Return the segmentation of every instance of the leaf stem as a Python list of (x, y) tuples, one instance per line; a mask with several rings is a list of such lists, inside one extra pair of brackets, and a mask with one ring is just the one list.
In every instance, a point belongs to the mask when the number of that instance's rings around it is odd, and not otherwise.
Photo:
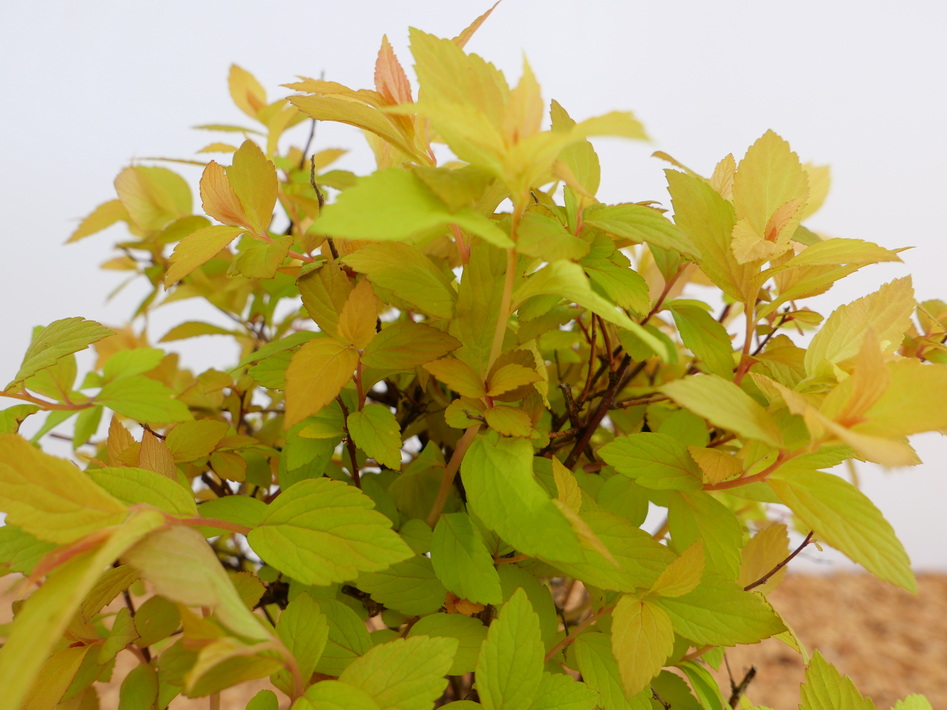
[(468, 428), (459, 440), (450, 460), (447, 464), (440, 485), (437, 495), (425, 523), (433, 530), (443, 510), (452, 487), (454, 479), (459, 468), (464, 455), (469, 447), (473, 442), (480, 428), (479, 424)]
[(749, 591), (763, 584), (782, 569), (810, 543), (815, 532), (811, 530), (801, 544), (783, 560), (778, 563), (767, 573), (755, 581), (744, 587), (744, 591)]
[(583, 621), (572, 629), (572, 631), (547, 652), (544, 658), (544, 663), (548, 662), (566, 647), (572, 644), (580, 634), (600, 617), (612, 611), (615, 606), (604, 607), (591, 614)]

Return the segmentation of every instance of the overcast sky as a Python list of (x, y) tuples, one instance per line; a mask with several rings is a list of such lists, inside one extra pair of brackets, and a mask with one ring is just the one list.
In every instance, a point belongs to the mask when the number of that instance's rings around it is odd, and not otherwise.
[[(945, 95), (947, 4), (932, 1), (903, 3), (804, 0), (795, 2), (555, 0), (504, 0), (467, 47), (493, 61), (515, 82), (526, 55), (548, 98), (556, 98), (577, 120), (615, 109), (633, 110), (646, 125), (654, 144), (598, 141), (604, 164), (601, 198), (610, 201), (666, 200), (661, 162), (648, 156), (662, 149), (705, 175), (728, 152), (738, 156), (769, 127), (782, 134), (805, 161), (832, 165), (833, 185), (828, 201), (808, 225), (824, 234), (866, 239), (890, 248), (917, 247), (903, 255), (905, 265), (877, 265), (852, 277), (819, 302), (822, 313), (910, 272), (919, 298), (947, 298), (947, 226), (941, 216), (947, 200), (947, 102)], [(0, 297), (7, 327), (0, 355), (0, 380), (7, 383), (18, 367), (33, 326), (76, 315), (120, 325), (143, 291), (132, 288), (105, 303), (123, 276), (97, 269), (121, 235), (119, 228), (68, 247), (62, 245), (81, 217), (114, 195), (112, 181), (121, 168), (150, 156), (187, 157), (219, 136), (190, 128), (201, 123), (247, 122), (230, 101), (225, 78), (233, 61), (255, 74), (275, 99), (297, 75), (320, 76), (358, 88), (371, 87), (374, 57), (384, 33), (408, 67), (407, 26), (451, 37), (489, 7), (488, 3), (418, 0), (339, 2), (284, 0), (276, 5), (245, 0), (137, 2), (105, 0), (6, 2), (0, 12), (0, 74), (2, 81), (0, 185), (3, 251), (0, 261)], [(924, 466), (887, 473), (861, 466), (864, 487), (902, 536), (917, 568), (947, 568), (947, 470), (947, 446), (938, 434), (915, 440)], [(362, 172), (371, 168), (360, 136), (352, 129), (320, 125), (316, 147), (358, 147), (346, 167)], [(186, 351), (187, 364), (198, 370), (214, 365), (215, 354), (203, 343)], [(190, 314), (178, 304), (152, 325), (154, 338)], [(195, 185), (199, 170), (181, 170)]]

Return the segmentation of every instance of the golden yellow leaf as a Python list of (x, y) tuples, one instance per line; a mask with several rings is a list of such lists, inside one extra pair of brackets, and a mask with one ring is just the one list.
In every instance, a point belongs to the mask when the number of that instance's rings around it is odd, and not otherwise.
[(713, 484), (718, 483), (738, 475), (743, 471), (743, 464), (741, 460), (731, 453), (717, 449), (693, 446), (687, 446), (688, 451), (697, 464), (701, 471), (704, 482)]
[(164, 442), (147, 429), (143, 434), (139, 452), (138, 467), (155, 472), (172, 480), (177, 480), (177, 469), (173, 456)]
[(432, 362), (425, 363), (423, 367), (437, 379), (462, 396), (474, 398), (484, 397), (486, 393), (482, 379), (468, 364), (455, 358), (443, 358)]
[(315, 272), (310, 272), (299, 278), (297, 284), (306, 311), (323, 332), (332, 335), (337, 335), (340, 315), (353, 288), (352, 284), (339, 267), (333, 263), (327, 263)]
[(314, 339), (305, 344), (294, 354), (286, 371), (286, 405), (285, 424), (287, 428), (317, 412), (334, 400), (346, 383), (351, 379), (358, 360), (358, 354), (351, 345), (332, 337)]
[(274, 164), (266, 158), (261, 149), (252, 140), (246, 140), (234, 154), (232, 165), (226, 169), (226, 176), (241, 206), (245, 218), (243, 223), (257, 235), (265, 235), (272, 218), (278, 190), (278, 181)]
[(611, 638), (612, 651), (617, 663), (623, 689), (628, 697), (636, 696), (659, 673), (674, 648), (674, 632), (670, 618), (664, 610), (652, 604), (628, 595), (620, 599), (613, 613), (613, 622)]
[(367, 278), (363, 278), (351, 292), (339, 316), (338, 333), (339, 338), (347, 341), (359, 350), (364, 350), (375, 336), (378, 312), (378, 301), (375, 295), (370, 282)]
[(257, 119), (260, 111), (266, 104), (266, 92), (254, 76), (234, 63), (230, 68), (228, 80), (231, 97), (238, 108), (251, 118)]
[(665, 597), (678, 597), (687, 594), (695, 589), (701, 580), (705, 567), (704, 543), (699, 540), (691, 545), (664, 569), (650, 589), (650, 593)]
[(113, 415), (109, 427), (107, 441), (107, 453), (109, 465), (114, 466), (122, 465), (122, 453), (129, 447), (137, 443), (134, 438), (125, 426), (121, 424), (117, 415)]
[(582, 501), (582, 492), (575, 477), (570, 470), (565, 467), (556, 457), (552, 457), (552, 470), (557, 489), (557, 498), (573, 511), (578, 513), (581, 507)]
[(727, 200), (732, 200), (733, 184), (736, 168), (736, 163), (732, 154), (728, 154), (725, 158), (718, 162), (710, 179), (710, 185), (720, 196)]
[[(745, 587), (760, 579), (774, 569), (776, 565), (785, 560), (789, 553), (789, 540), (786, 525), (774, 523), (762, 529), (748, 541), (741, 551), (742, 558), (739, 574), (737, 580), (741, 587)], [(757, 591), (766, 592), (776, 587), (785, 575), (786, 568), (784, 567), (764, 584), (756, 588)]]

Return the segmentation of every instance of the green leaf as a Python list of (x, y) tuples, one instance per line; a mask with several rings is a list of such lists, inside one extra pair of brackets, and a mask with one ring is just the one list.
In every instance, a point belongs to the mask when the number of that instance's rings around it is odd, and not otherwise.
[(317, 672), (338, 677), (354, 659), (366, 653), (373, 645), (364, 621), (347, 605), (334, 599), (319, 599), (319, 606), (328, 619), (329, 627), (328, 643), (316, 667)]
[(734, 582), (707, 574), (694, 591), (679, 597), (661, 597), (653, 599), (653, 603), (668, 613), (676, 633), (698, 644), (719, 645), (728, 646), (754, 643), (784, 631), (785, 627), (769, 605), (758, 596), (745, 591)]
[(671, 196), (675, 223), (684, 232), (701, 252), (699, 267), (718, 288), (735, 301), (745, 302), (751, 291), (751, 282), (757, 271), (752, 266), (738, 263), (731, 249), (732, 232), (736, 221), (732, 205), (700, 177), (673, 170), (665, 170)]
[(583, 682), (575, 681), (569, 674), (544, 672), (539, 689), (529, 710), (594, 710), (599, 700), (599, 694)]
[(336, 680), (328, 679), (315, 684), (308, 689), (303, 697), (311, 704), (305, 705), (298, 701), (294, 703), (291, 710), (381, 710), (379, 704), (365, 691), (351, 684)]
[(466, 512), (441, 515), (435, 527), (431, 544), (431, 559), (437, 576), (447, 589), (463, 599), (484, 604), (498, 604), (503, 601), (499, 578), (492, 557)]
[(0, 571), (17, 572), (24, 575), (29, 574), (40, 560), (49, 552), (57, 547), (56, 543), (41, 540), (22, 529), (9, 523), (0, 527), (0, 560), (4, 560), (0, 567)]
[(197, 321), (187, 321), (172, 328), (159, 339), (158, 342), (169, 342), (207, 335), (225, 335), (232, 336), (235, 334), (234, 330), (225, 328), (208, 323)]
[(544, 294), (558, 295), (594, 312), (605, 320), (632, 332), (643, 341), (658, 355), (666, 361), (671, 357), (665, 345), (614, 305), (593, 291), (582, 267), (575, 263), (564, 261), (557, 261), (547, 265), (524, 280), (519, 287), (514, 290), (513, 301), (515, 308), (531, 297)]
[(304, 681), (308, 681), (324, 651), (328, 640), (329, 628), (327, 619), (311, 596), (304, 592), (295, 597), (281, 614), (276, 627), (276, 633), (296, 659), (300, 674)]
[(166, 168), (150, 166), (135, 166), (124, 169), (116, 178), (114, 184), (118, 197), (132, 222), (140, 229), (147, 232), (159, 231), (175, 219), (191, 215), (192, 211), (192, 196), (188, 184), (181, 176)]
[(337, 481), (321, 478), (300, 481), (285, 491), (270, 504), (260, 525), (248, 534), (248, 543), (267, 563), (305, 584), (322, 585), (352, 580), (361, 572), (378, 571), (412, 556), (412, 551), (391, 528), (391, 520), (373, 509), (372, 500), (356, 488)]
[(912, 694), (899, 701), (893, 706), (892, 710), (933, 710), (933, 708), (929, 701), (923, 696), (919, 694)]
[(629, 696), (634, 696), (646, 688), (654, 677), (658, 674), (673, 650), (674, 644), (674, 631), (668, 614), (655, 604), (626, 595), (619, 600), (613, 612), (611, 646), (625, 693)]
[(7, 513), (6, 522), (19, 527), (42, 540), (55, 543), (68, 543), (101, 529), (121, 524), (128, 514), (127, 506), (100, 487), (69, 461), (51, 456), (35, 448), (15, 433), (0, 435), (0, 511)]
[(770, 487), (804, 524), (815, 532), (816, 536), (842, 552), (876, 576), (916, 593), (916, 582), (908, 556), (890, 524), (885, 520), (880, 510), (861, 492), (851, 484), (837, 476), (819, 471), (799, 469), (790, 465), (771, 474), (768, 481)]
[(435, 613), (424, 616), (412, 625), (408, 633), (408, 638), (415, 636), (444, 637), (457, 640), (458, 644), (451, 667), (447, 671), (447, 675), (461, 675), (474, 671), (479, 657), (482, 645), (487, 636), (487, 629), (479, 619), (458, 614)]
[(733, 512), (709, 493), (701, 491), (686, 491), (671, 497), (668, 507), (668, 520), (674, 548), (682, 551), (699, 541), (703, 544), (708, 569), (728, 579), (735, 579), (739, 571), (743, 541), (743, 527)]
[(519, 253), (529, 256), (539, 257), (546, 261), (566, 260), (575, 261), (587, 255), (589, 251), (588, 243), (571, 234), (559, 221), (551, 216), (534, 211), (528, 211), (519, 223), (517, 246)]
[(684, 344), (707, 371), (725, 378), (732, 377), (734, 365), (733, 345), (725, 328), (704, 309), (693, 305), (672, 302), (669, 307)]
[(365, 349), (361, 359), (365, 367), (388, 371), (410, 370), (415, 367), (437, 359), (460, 346), (460, 342), (447, 333), (425, 324), (408, 321), (402, 321), (382, 328)]
[(416, 555), (379, 572), (365, 572), (359, 575), (355, 586), (371, 595), (374, 600), (390, 608), (408, 616), (419, 616), (437, 611), (445, 602), (447, 591), (436, 575), (430, 558)]
[(661, 248), (671, 250), (694, 259), (700, 256), (700, 250), (679, 227), (670, 221), (657, 210), (645, 205), (631, 204), (618, 204), (607, 206), (598, 206), (588, 210), (584, 219), (585, 224), (601, 229), (609, 234), (639, 242), (645, 242)]
[(579, 562), (553, 562), (556, 566), (568, 574), (590, 585), (604, 589), (631, 593), (642, 588), (650, 588), (658, 578), (660, 574), (675, 558), (674, 553), (626, 518), (606, 512), (583, 512), (581, 517), (591, 531), (610, 553), (617, 566), (589, 545), (583, 548), (583, 560)]
[(182, 239), (175, 247), (170, 260), (170, 264), (163, 283), (168, 287), (184, 278), (208, 262), (240, 235), (246, 232), (246, 228), (238, 226), (214, 225), (196, 230)]
[(108, 467), (99, 469), (89, 469), (86, 473), (90, 479), (128, 506), (138, 503), (148, 504), (171, 514), (192, 517), (196, 515), (197, 509), (192, 490), (160, 474), (148, 470), (132, 467)]
[(673, 381), (661, 387), (661, 391), (682, 406), (716, 425), (733, 431), (742, 436), (760, 441), (775, 448), (780, 448), (782, 438), (779, 428), (767, 411), (734, 383), (716, 375), (702, 375)]
[(342, 258), (343, 262), (357, 272), (366, 274), (373, 285), (392, 292), (396, 296), (420, 310), (436, 318), (452, 318), (456, 294), (449, 278), (424, 254), (416, 246), (400, 243), (381, 243), (366, 246)]
[(233, 496), (226, 496), (201, 503), (198, 507), (198, 512), (201, 517), (230, 522), (252, 528), (259, 525), (266, 511), (266, 504), (261, 500), (243, 495), (235, 495)]
[(127, 674), (120, 687), (118, 710), (135, 710), (153, 707), (158, 698), (158, 677), (156, 671), (150, 664), (140, 663)]
[(334, 204), (327, 206), (312, 227), (318, 231), (331, 236), (349, 239), (367, 239), (385, 241), (408, 241), (420, 233), (455, 222), (493, 244), (503, 248), (513, 247), (513, 243), (498, 226), (469, 207), (452, 212), (415, 174), (396, 168), (378, 170), (370, 176), (360, 178), (355, 186), (344, 191)]
[(348, 430), (357, 446), (380, 465), (396, 471), (401, 470), (401, 449), (402, 443), (400, 427), (394, 415), (386, 406), (379, 404), (368, 404), (360, 411), (355, 411), (349, 414), (347, 421)]
[(107, 383), (95, 398), (96, 403), (105, 406), (118, 413), (140, 422), (153, 423), (183, 422), (191, 420), (192, 416), (187, 406), (183, 402), (176, 399), (174, 392), (162, 383), (142, 375), (136, 375)]
[(478, 436), (468, 450), (461, 464), (461, 475), (467, 493), (469, 508), (486, 526), (523, 553), (533, 556), (541, 556), (552, 561), (580, 560), (583, 555), (577, 538), (565, 517), (534, 478), (532, 467), (533, 448), (528, 441), (521, 439), (498, 439), (492, 436)]
[(73, 317), (56, 321), (36, 331), (26, 352), (21, 366), (13, 380), (6, 386), (5, 391), (10, 391), (17, 385), (44, 369), (53, 365), (63, 357), (82, 350), (94, 343), (113, 334), (112, 330), (96, 322), (77, 317)]
[(579, 636), (573, 645), (578, 667), (586, 684), (600, 694), (599, 705), (605, 710), (651, 710), (650, 691), (629, 698), (624, 691), (621, 682), (617, 663), (612, 653), (609, 635), (599, 632), (588, 632)]
[(617, 471), (634, 479), (641, 486), (654, 489), (698, 490), (702, 485), (700, 469), (691, 457), (685, 445), (676, 439), (664, 434), (649, 432), (644, 432), (617, 438), (600, 449), (600, 454), (605, 461), (615, 467)]
[(277, 696), (272, 690), (264, 689), (255, 694), (246, 706), (246, 710), (279, 710), (279, 704)]
[(525, 592), (520, 588), (501, 609), (498, 618), (491, 624), (476, 667), (476, 687), (482, 705), (489, 710), (528, 710), (537, 694), (542, 680), (543, 668), (543, 647), (540, 637), (539, 621), (528, 600)]
[(130, 376), (143, 374), (157, 367), (166, 355), (162, 350), (155, 348), (133, 348), (119, 351), (110, 356), (103, 366), (103, 378), (106, 382)]
[(30, 415), (40, 411), (40, 407), (36, 405), (26, 404), (15, 405), (4, 410), (0, 411), (0, 434), (12, 434), (18, 432), (20, 424)]
[(376, 646), (350, 664), (338, 679), (362, 689), (382, 708), (396, 708), (400, 710), (428, 710), (442, 693), (447, 684), (446, 674), (451, 665), (457, 642), (452, 638), (416, 636), (408, 639), (399, 639)]
[(647, 283), (642, 276), (628, 265), (621, 265), (615, 262), (619, 257), (614, 253), (610, 259), (596, 258), (585, 258), (580, 263), (592, 283), (596, 287), (619, 306), (623, 308), (642, 315), (646, 314), (650, 307), (650, 297)]
[(816, 651), (806, 670), (805, 680), (800, 689), (800, 710), (875, 710), (875, 704), (861, 695), (850, 678), (842, 675), (838, 670), (824, 659), (820, 652)]

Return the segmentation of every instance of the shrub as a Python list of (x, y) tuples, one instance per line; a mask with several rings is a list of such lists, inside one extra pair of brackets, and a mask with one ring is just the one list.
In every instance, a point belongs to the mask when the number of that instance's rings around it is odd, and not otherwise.
[[(229, 77), (233, 100), (258, 126), (215, 128), (254, 137), (237, 146), (214, 142), (206, 150), (232, 154), (229, 167), (209, 161), (199, 182), (203, 214), (195, 214), (187, 181), (166, 167), (134, 165), (116, 177), (116, 195), (82, 222), (71, 241), (124, 221), (130, 234), (108, 266), (140, 274), (152, 287), (132, 315), (139, 320), (163, 303), (195, 298), (227, 316), (228, 327), (192, 319), (169, 330), (159, 343), (212, 336), (236, 346), (237, 360), (195, 375), (140, 331), (69, 317), (37, 330), (20, 369), (2, 394), (21, 402), (0, 413), (0, 547), (5, 571), (23, 573), (23, 596), (0, 656), (0, 707), (97, 707), (95, 683), (110, 677), (117, 653), (132, 653), (138, 663), (122, 682), (122, 708), (166, 707), (178, 694), (215, 697), (223, 688), (266, 676), (297, 710), (309, 708), (618, 708), (715, 708), (744, 703), (746, 687), (720, 690), (711, 674), (727, 647), (776, 636), (800, 652), (808, 665), (803, 708), (875, 707), (817, 653), (811, 657), (766, 598), (797, 551), (814, 541), (835, 547), (882, 579), (915, 590), (907, 555), (879, 511), (854, 485), (823, 470), (854, 459), (894, 466), (918, 463), (908, 435), (947, 428), (943, 302), (916, 303), (909, 278), (898, 279), (824, 317), (801, 304), (865, 265), (898, 260), (897, 252), (857, 239), (822, 238), (802, 225), (826, 197), (828, 169), (802, 163), (784, 140), (769, 130), (739, 160), (727, 155), (706, 179), (672, 159), (667, 175), (673, 219), (656, 202), (599, 203), (599, 161), (589, 136), (646, 137), (633, 115), (617, 112), (576, 122), (555, 100), (544, 131), (545, 104), (528, 64), (512, 90), (496, 67), (462, 48), (486, 14), (453, 41), (411, 30), (419, 99), (386, 39), (377, 57), (373, 91), (308, 78), (289, 85), (296, 95), (270, 103), (255, 78), (234, 66)], [(364, 130), (379, 168), (363, 178), (332, 167), (342, 150), (276, 149), (285, 130), (306, 120), (347, 122)], [(76, 466), (35, 446), (48, 431), (72, 418)], [(95, 367), (77, 384), (76, 352), (94, 347)], [(22, 421), (47, 415), (32, 443), (17, 433)], [(277, 709), (278, 695), (265, 689), (247, 707)], [(641, 528), (650, 509), (666, 516), (654, 534)], [(790, 551), (789, 524), (805, 538)], [(918, 695), (898, 707), (930, 707)]]

